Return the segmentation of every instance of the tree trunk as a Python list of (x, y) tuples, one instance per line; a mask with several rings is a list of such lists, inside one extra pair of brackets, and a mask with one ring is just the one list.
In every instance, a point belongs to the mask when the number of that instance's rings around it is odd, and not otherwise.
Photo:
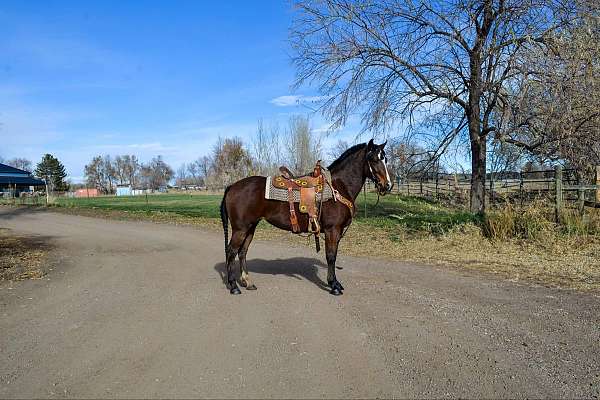
[(485, 138), (478, 137), (476, 140), (471, 139), (471, 148), (472, 168), (470, 202), (470, 212), (482, 215), (485, 213), (485, 194), (486, 172), (486, 142)]
[(485, 213), (485, 191), (486, 169), (486, 136), (482, 135), (481, 112), (480, 104), (482, 95), (482, 86), (481, 51), (486, 33), (482, 33), (478, 38), (470, 57), (470, 72), (469, 103), (467, 111), (468, 126), (471, 149), (472, 170), (471, 179), (470, 206), (470, 212), (477, 214), (482, 215)]

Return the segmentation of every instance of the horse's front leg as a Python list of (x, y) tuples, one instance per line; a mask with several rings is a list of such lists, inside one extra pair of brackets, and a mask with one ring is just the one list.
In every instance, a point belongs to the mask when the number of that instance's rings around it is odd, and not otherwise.
[(343, 287), (336, 277), (335, 266), (338, 247), (341, 236), (341, 229), (337, 228), (333, 228), (333, 229), (325, 231), (325, 238), (326, 256), (328, 267), (328, 271), (327, 282), (331, 288), (330, 293), (334, 295), (339, 295), (343, 294)]

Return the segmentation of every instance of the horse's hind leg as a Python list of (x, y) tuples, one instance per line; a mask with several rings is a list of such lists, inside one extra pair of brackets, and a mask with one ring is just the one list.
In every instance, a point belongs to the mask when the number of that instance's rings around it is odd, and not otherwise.
[(246, 232), (239, 230), (233, 230), (231, 238), (227, 248), (226, 264), (227, 268), (227, 279), (231, 295), (232, 294), (241, 294), (241, 292), (237, 285), (235, 275), (233, 271), (232, 265), (234, 262), (235, 258), (243, 244), (244, 240), (246, 236)]
[(252, 283), (251, 283), (249, 275), (247, 270), (246, 259), (247, 252), (254, 235), (257, 224), (254, 224), (248, 231), (245, 239), (238, 253), (239, 260), (240, 264), (241, 276), (241, 285), (248, 290), (257, 290), (256, 286)]
[(340, 282), (337, 279), (335, 271), (335, 267), (336, 261), (339, 242), (341, 238), (341, 229), (335, 228), (325, 231), (325, 238), (326, 256), (328, 267), (327, 281), (331, 289), (330, 293), (334, 295), (342, 295), (344, 289)]

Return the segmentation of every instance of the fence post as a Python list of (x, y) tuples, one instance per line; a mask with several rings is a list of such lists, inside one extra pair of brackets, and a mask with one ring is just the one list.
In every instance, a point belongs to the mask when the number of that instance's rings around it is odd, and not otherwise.
[(490, 192), (489, 197), (489, 204), (492, 205), (493, 205), (494, 199), (494, 173), (492, 172), (490, 172), (490, 181), (489, 188)]
[(585, 193), (584, 189), (580, 187), (578, 190), (578, 207), (580, 216), (583, 216), (584, 214), (585, 202)]
[[(596, 166), (596, 185), (600, 185), (600, 166)], [(597, 186), (596, 189), (596, 203), (600, 203), (600, 187)]]
[(419, 181), (420, 185), (420, 194), (422, 197), (423, 193), (423, 177), (421, 176)]
[(437, 170), (436, 169), (435, 178), (435, 194), (436, 200), (439, 200), (439, 174)]
[(556, 222), (559, 223), (560, 221), (560, 217), (562, 209), (563, 202), (562, 191), (562, 166), (558, 165), (555, 168), (555, 182), (556, 194), (555, 198), (556, 198), (555, 208)]
[(523, 190), (524, 182), (523, 173), (521, 170), (519, 173), (519, 197), (521, 208), (523, 205)]
[(367, 217), (367, 204), (366, 187), (366, 181), (363, 187), (363, 197), (365, 206), (364, 207), (364, 215), (366, 219)]

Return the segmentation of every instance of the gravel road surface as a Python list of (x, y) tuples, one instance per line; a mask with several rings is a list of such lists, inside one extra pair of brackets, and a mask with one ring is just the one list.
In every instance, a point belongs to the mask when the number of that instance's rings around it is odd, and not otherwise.
[(17, 233), (39, 236), (54, 246), (49, 257), (48, 273), (43, 279), (19, 282), (0, 282), (0, 398), (31, 397), (155, 398), (160, 397), (278, 398), (415, 397), (555, 398), (600, 396), (600, 296), (505, 281), (487, 275), (423, 265), (340, 256), (338, 277), (346, 289), (344, 296), (332, 297), (325, 288), (326, 268), (322, 255), (309, 249), (255, 241), (249, 251), (248, 269), (259, 290), (232, 297), (223, 285), (223, 236), (200, 228), (138, 222), (106, 220), (41, 211), (0, 207), (0, 225)]

